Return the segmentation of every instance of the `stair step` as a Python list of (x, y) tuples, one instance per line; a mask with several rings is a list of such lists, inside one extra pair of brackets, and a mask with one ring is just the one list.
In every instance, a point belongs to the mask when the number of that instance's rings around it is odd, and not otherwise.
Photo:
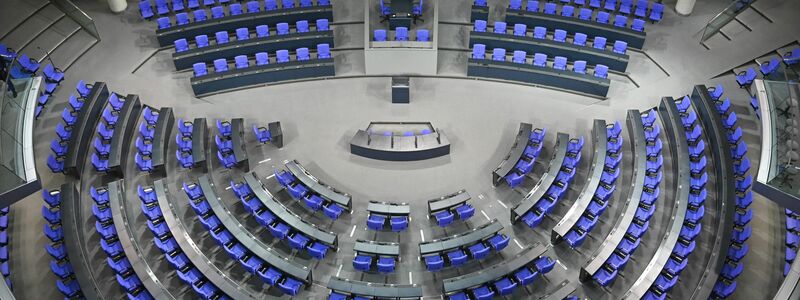
[(67, 18), (59, 9), (52, 5), (48, 5), (40, 11), (26, 19), (9, 34), (3, 38), (0, 42), (11, 48), (19, 51), (41, 34), (53, 25), (62, 19)]
[(46, 54), (56, 49), (68, 39), (82, 29), (80, 26), (72, 20), (67, 17), (60, 20), (43, 32), (22, 49), (20, 49), (20, 53), (26, 53), (33, 59), (40, 61), (45, 58)]
[(14, 7), (14, 9), (8, 9), (0, 10), (0, 41), (4, 38), (19, 26), (28, 18), (37, 13), (49, 5), (49, 1), (33, 1), (11, 0), (7, 0), (3, 3), (8, 7)]
[(79, 30), (67, 39), (50, 53), (50, 60), (46, 59), (43, 63), (50, 63), (51, 59), (54, 65), (65, 71), (70, 67), (82, 56), (94, 46), (99, 41), (84, 30)]

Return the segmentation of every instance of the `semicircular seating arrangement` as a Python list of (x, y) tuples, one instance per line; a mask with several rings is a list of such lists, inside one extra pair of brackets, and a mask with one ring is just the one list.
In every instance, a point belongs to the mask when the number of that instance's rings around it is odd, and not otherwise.
[[(646, 0), (478, 0), (468, 1), (378, 0), (152, 0), (64, 3), (13, 0), (0, 6), (8, 16), (0, 21), (0, 102), (2, 106), (0, 169), (0, 299), (335, 299), (544, 299), (797, 299), (800, 294), (800, 192), (800, 121), (800, 49), (791, 12), (800, 11), (797, 1), (666, 2)], [(733, 36), (726, 36), (732, 19), (747, 28)], [(704, 77), (708, 84), (686, 85)]]

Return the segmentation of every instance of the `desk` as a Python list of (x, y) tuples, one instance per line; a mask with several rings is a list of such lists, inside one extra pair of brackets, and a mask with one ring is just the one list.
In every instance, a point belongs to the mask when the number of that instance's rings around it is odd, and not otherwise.
[(538, 12), (531, 12), (519, 10), (507, 10), (505, 21), (509, 24), (526, 24), (530, 28), (537, 26), (543, 26), (547, 28), (559, 28), (571, 33), (579, 32), (586, 33), (589, 37), (600, 36), (606, 37), (608, 41), (621, 40), (627, 42), (630, 48), (642, 49), (646, 36), (645, 32), (636, 31), (628, 27), (617, 27), (610, 24), (604, 24), (572, 17), (566, 17), (558, 15), (550, 15)]
[(111, 143), (111, 149), (108, 156), (109, 164), (109, 171), (108, 173), (118, 178), (123, 178), (125, 173), (127, 159), (130, 148), (132, 137), (136, 131), (138, 118), (142, 109), (142, 105), (137, 95), (128, 95), (123, 106), (119, 111), (117, 124), (114, 128)]
[(487, 59), (479, 59), (469, 58), (468, 63), (467, 76), (472, 77), (481, 77), (490, 78), (527, 83), (536, 85), (542, 87), (547, 87), (559, 90), (568, 91), (599, 97), (606, 97), (610, 84), (610, 80), (606, 78), (599, 78), (589, 74), (582, 74), (576, 73), (570, 70), (560, 70), (549, 67), (538, 67), (531, 64), (525, 64), (515, 63), (508, 61), (495, 61)]
[(528, 143), (532, 130), (532, 124), (526, 123), (520, 123), (520, 128), (516, 136), (515, 141), (511, 149), (507, 155), (493, 172), (492, 174), (493, 178), (492, 182), (495, 187), (507, 174), (511, 172), (515, 165), (521, 158)]
[(336, 190), (331, 187), (320, 182), (317, 178), (312, 175), (301, 165), (296, 161), (288, 161), (285, 165), (288, 170), (304, 185), (310, 190), (318, 194), (322, 197), (347, 209), (348, 211), (352, 209), (351, 200), (351, 196), (345, 193)]
[(548, 248), (540, 244), (533, 246), (529, 246), (513, 257), (502, 262), (475, 272), (456, 277), (450, 278), (443, 280), (443, 292), (446, 294), (451, 294), (471, 288), (477, 287), (493, 281), (499, 278), (510, 274), (523, 267), (529, 267), (533, 265), (535, 260), (543, 255)]
[(396, 27), (405, 27), (410, 29), (412, 22), (413, 18), (412, 14), (413, 4), (413, 0), (392, 0), (390, 4), (392, 14), (389, 17), (389, 26), (391, 30), (395, 30)]
[(485, 224), (468, 232), (426, 242), (421, 243), (419, 244), (420, 254), (422, 256), (433, 254), (444, 254), (444, 253), (455, 249), (464, 248), (471, 246), (479, 242), (484, 241), (495, 235), (504, 228), (497, 219), (493, 219), (490, 223)]
[(155, 132), (152, 144), (153, 144), (153, 148), (151, 157), (153, 170), (153, 173), (159, 174), (166, 177), (166, 163), (169, 153), (167, 153), (169, 144), (173, 136), (170, 134), (174, 125), (175, 119), (173, 113), (172, 108), (166, 107), (160, 110), (158, 119), (155, 128)]
[(78, 114), (78, 118), (76, 122), (72, 127), (72, 133), (68, 145), (69, 150), (64, 161), (64, 173), (73, 178), (80, 178), (84, 168), (87, 164), (85, 162), (90, 149), (92, 138), (95, 134), (100, 118), (102, 112), (108, 102), (109, 94), (110, 93), (104, 82), (97, 82), (92, 85), (91, 91), (84, 101), (84, 105)]
[(246, 151), (245, 147), (244, 138), (244, 129), (245, 129), (242, 118), (236, 118), (231, 120), (231, 132), (232, 149), (236, 162), (236, 164), (243, 168), (245, 172), (249, 171), (249, 162)]
[(401, 285), (376, 283), (357, 281), (335, 277), (331, 277), (328, 283), (327, 287), (334, 291), (351, 295), (374, 297), (382, 299), (422, 299), (422, 287), (416, 284), (406, 285)]
[(220, 73), (210, 73), (204, 76), (191, 78), (191, 85), (195, 95), (200, 95), (243, 87), (274, 82), (335, 76), (334, 59), (312, 59), (305, 61), (293, 61), (285, 63), (271, 63), (267, 65), (259, 66), (251, 66), (247, 68), (231, 70)]
[(555, 181), (556, 177), (560, 171), (567, 153), (567, 147), (570, 139), (568, 134), (560, 132), (558, 132), (554, 152), (547, 170), (543, 173), (538, 182), (526, 195), (521, 202), (511, 209), (511, 219), (512, 223), (516, 222), (529, 211), (534, 208), (537, 203), (545, 196), (546, 192)]
[(200, 166), (203, 170), (207, 169), (206, 161), (208, 145), (208, 133), (207, 122), (206, 118), (195, 118), (193, 123), (192, 140), (192, 151), (193, 163), (195, 167)]

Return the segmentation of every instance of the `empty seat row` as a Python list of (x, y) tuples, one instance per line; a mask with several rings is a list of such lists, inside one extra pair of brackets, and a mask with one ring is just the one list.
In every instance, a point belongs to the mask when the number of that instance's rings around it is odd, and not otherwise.
[[(513, 36), (527, 37), (531, 37), (528, 33), (527, 24), (514, 24), (513, 31)], [(600, 36), (595, 36), (592, 43), (592, 48), (600, 50), (607, 50), (607, 38)], [(547, 27), (535, 26), (532, 35), (533, 39), (539, 39), (543, 40), (548, 38)], [(552, 41), (566, 43), (568, 35), (567, 31), (560, 29), (556, 29), (553, 34)], [(579, 32), (572, 37), (572, 44), (579, 46), (587, 46), (587, 35)], [(627, 47), (627, 43), (623, 41), (615, 41), (611, 50), (615, 53), (622, 54), (626, 54)], [(499, 34), (507, 34), (506, 23), (498, 21), (494, 23), (493, 32)], [(487, 22), (483, 20), (476, 20), (474, 26), (473, 30), (477, 32), (486, 32), (487, 28)]]
[(525, 176), (531, 172), (540, 153), (543, 146), (544, 139), (546, 135), (546, 128), (535, 128), (529, 135), (528, 142), (519, 161), (516, 162), (513, 170), (504, 177), (505, 182), (512, 188), (519, 186), (524, 180)]
[(336, 220), (346, 209), (338, 204), (323, 198), (322, 196), (312, 191), (300, 181), (291, 173), (285, 170), (276, 170), (274, 174), (279, 184), (284, 187), (293, 199), (302, 200), (308, 208), (310, 208), (315, 211), (322, 209), (324, 213), (324, 215), (333, 220)]
[(364, 272), (368, 272), (372, 270), (376, 270), (380, 273), (387, 274), (394, 273), (398, 257), (377, 255), (378, 256), (367, 253), (361, 253), (357, 252), (353, 260), (353, 265), (354, 269)]
[[(283, 293), (294, 296), (298, 294), (303, 285), (301, 281), (284, 274), (279, 270), (271, 266), (255, 255), (229, 232), (222, 223), (211, 208), (205, 195), (200, 186), (194, 183), (187, 185), (184, 181), (183, 185), (191, 206), (197, 214), (199, 220), (208, 231), (212, 238), (229, 254), (231, 258), (237, 261), (247, 270), (254, 275), (260, 275), (265, 282), (270, 285), (279, 287)], [(241, 187), (250, 188), (242, 184)], [(306, 248), (304, 244), (300, 249)], [(294, 235), (296, 238), (299, 234)], [(304, 240), (308, 243), (308, 239)]]
[[(80, 94), (80, 98), (70, 94), (69, 107), (65, 107), (61, 114), (62, 122), (58, 123), (55, 128), (57, 137), (52, 140), (50, 145), (53, 155), (49, 155), (47, 159), (47, 167), (54, 173), (60, 173), (64, 172), (64, 162), (69, 151), (68, 145), (72, 137), (73, 126), (77, 123), (79, 114), (83, 106), (84, 101), (91, 91), (91, 85), (87, 85), (82, 79), (76, 86), (76, 91)], [(99, 131), (103, 126), (98, 126)]]
[[(618, 6), (616, 0), (605, 0), (605, 3), (601, 6), (601, 0), (589, 0), (588, 7), (580, 8), (580, 14), (591, 16), (596, 8), (598, 10), (602, 7), (607, 12), (616, 12), (622, 15), (626, 18), (630, 15), (633, 8), (633, 0), (621, 0)], [(643, 19), (647, 17), (654, 23), (659, 21), (663, 18), (664, 5), (658, 2), (653, 2), (652, 7), (648, 10), (650, 3), (648, 0), (638, 0), (633, 15)], [(544, 7), (540, 8), (540, 1), (536, 0), (527, 0), (525, 10), (529, 12), (543, 12), (549, 14), (555, 14), (557, 7), (556, 2), (545, 2)], [(572, 17), (576, 6), (587, 6), (586, 0), (574, 0), (574, 7), (570, 0), (561, 0), (562, 8), (562, 15)], [(522, 10), (522, 0), (510, 0), (509, 9), (514, 10)], [(602, 10), (597, 13), (603, 13)]]
[[(317, 44), (317, 55), (316, 59), (331, 59), (330, 44)], [(246, 55), (239, 55), (234, 58), (234, 64), (236, 69), (243, 69), (251, 67), (249, 59)], [(221, 73), (229, 71), (228, 66), (228, 62), (225, 58), (213, 60), (213, 64), (215, 73)], [(296, 50), (295, 61), (308, 61), (312, 59), (308, 48), (303, 47)], [(199, 77), (208, 75), (207, 64), (202, 62), (193, 64), (194, 76)], [(267, 52), (260, 52), (255, 54), (255, 66), (261, 66), (268, 65), (270, 60)], [(289, 50), (277, 50), (275, 63), (286, 63), (290, 62), (291, 58)]]
[(619, 164), (622, 158), (622, 147), (623, 139), (621, 135), (622, 128), (619, 122), (607, 125), (606, 130), (607, 135), (606, 148), (603, 170), (599, 184), (594, 193), (591, 201), (573, 228), (564, 236), (564, 240), (573, 248), (579, 247), (595, 226), (594, 226), (608, 206), (611, 199), (616, 188), (616, 183), (621, 173)]
[(178, 148), (176, 151), (176, 157), (180, 166), (185, 169), (189, 169), (194, 167), (192, 134), (193, 130), (193, 123), (184, 121), (183, 119), (179, 119), (178, 124), (179, 130), (175, 137)]
[(107, 257), (106, 261), (108, 265), (115, 273), (117, 281), (122, 288), (126, 293), (129, 299), (154, 299), (146, 289), (133, 268), (124, 251), (122, 243), (119, 239), (117, 233), (108, 199), (108, 191), (103, 188), (100, 191), (92, 186), (92, 195), (103, 193), (105, 198), (98, 198), (92, 206), (92, 211), (96, 220), (95, 225), (96, 232), (101, 236), (100, 245)]
[(50, 268), (53, 274), (57, 277), (56, 284), (58, 290), (67, 298), (81, 297), (83, 295), (81, 288), (78, 283), (72, 266), (69, 260), (66, 247), (64, 244), (64, 233), (61, 222), (62, 220), (60, 208), (61, 200), (61, 194), (59, 190), (52, 190), (42, 189), (42, 196), (44, 203), (42, 210), (42, 214), (46, 221), (43, 227), (44, 234), (51, 241), (44, 247), (51, 257), (50, 264)]
[(399, 232), (403, 231), (407, 229), (409, 224), (409, 216), (393, 216), (370, 212), (367, 221), (367, 228), (378, 231), (386, 230), (387, 226), (390, 230), (394, 232)]
[(137, 137), (136, 144), (137, 151), (135, 155), (135, 163), (138, 169), (143, 172), (152, 172), (154, 169), (152, 159), (154, 148), (155, 128), (159, 118), (159, 111), (150, 107), (145, 107), (142, 112), (143, 119), (139, 126), (139, 137)]
[[(207, 20), (205, 8), (210, 8), (213, 19), (229, 16), (241, 15), (245, 13), (255, 13), (272, 11), (279, 9), (277, 0), (264, 0), (263, 8), (258, 0), (247, 1), (244, 5), (236, 2), (228, 6), (228, 11), (226, 15), (224, 3), (225, 5), (231, 0), (217, 0), (220, 2), (215, 4), (214, 0), (202, 0), (203, 7), (200, 6), (200, 0), (189, 0), (185, 5), (183, 0), (171, 0), (171, 5), (168, 4), (168, 0), (155, 0), (155, 13), (149, 0), (140, 0), (138, 5), (140, 14), (143, 19), (151, 19), (156, 15), (161, 16), (168, 15), (171, 11), (176, 13), (176, 15), (185, 14), (184, 9), (186, 9), (194, 14), (194, 22), (199, 22)], [(294, 0), (282, 0), (282, 5), (281, 9), (289, 9), (297, 7)], [(299, 0), (299, 7), (311, 7), (315, 5), (312, 0)], [(317, 0), (317, 6), (330, 6), (330, 0)], [(161, 19), (166, 19), (169, 23), (169, 17), (160, 17), (159, 24)]]
[(535, 282), (539, 276), (543, 276), (551, 271), (554, 268), (556, 261), (546, 256), (541, 256), (533, 261), (533, 265), (523, 267), (507, 275), (493, 281), (492, 284), (482, 285), (446, 296), (451, 300), (489, 299), (491, 299), (497, 296), (501, 297), (511, 295), (518, 287), (522, 288)]
[(736, 193), (735, 221), (733, 225), (732, 234), (726, 258), (726, 263), (712, 291), (712, 296), (719, 298), (728, 298), (737, 288), (736, 279), (738, 275), (737, 269), (741, 266), (741, 261), (750, 250), (746, 242), (752, 234), (752, 226), (748, 224), (752, 216), (752, 211), (749, 207), (753, 200), (752, 189), (753, 179), (749, 173), (750, 163), (746, 156), (747, 152), (747, 145), (741, 137), (741, 129), (737, 123), (737, 116), (731, 107), (729, 99), (721, 99), (724, 94), (724, 89), (722, 85), (708, 88), (708, 93), (714, 102), (717, 110), (722, 120), (722, 125), (726, 131), (728, 141), (734, 161), (734, 182)]
[(497, 252), (501, 251), (508, 246), (510, 238), (502, 233), (498, 233), (494, 235), (471, 245), (467, 245), (441, 253), (426, 255), (422, 257), (428, 271), (436, 272), (442, 269), (446, 266), (451, 266), (453, 267), (460, 266), (466, 263), (468, 259), (478, 260), (487, 257), (491, 249)]
[[(174, 41), (174, 44), (176, 53), (187, 51), (191, 48), (189, 42), (185, 37)], [(266, 38), (272, 36), (268, 25), (259, 25), (255, 27), (255, 38)], [(230, 42), (229, 32), (225, 31), (219, 31), (214, 34), (216, 45), (224, 45)], [(195, 45), (197, 49), (210, 47), (209, 36), (204, 34), (195, 36)], [(251, 39), (251, 33), (248, 28), (242, 27), (235, 30), (236, 41), (242, 41)], [(288, 35), (292, 33), (288, 23), (277, 23), (275, 33), (277, 36)], [(294, 33), (306, 33), (310, 32), (309, 26), (309, 22), (305, 20), (301, 20), (296, 22)], [(330, 30), (328, 20), (326, 19), (318, 19), (316, 22), (316, 31), (326, 31)]]
[[(547, 55), (542, 53), (535, 53), (532, 62), (533, 66), (548, 68)], [(527, 51), (515, 50), (510, 62), (521, 64), (527, 64)], [(473, 49), (472, 58), (477, 59), (485, 59), (486, 55), (486, 48), (484, 44), (474, 44)], [(558, 70), (567, 71), (567, 58), (562, 56), (556, 56), (553, 61), (552, 68)], [(494, 48), (490, 58), (495, 61), (507, 62), (506, 55), (506, 49), (502, 48)], [(597, 64), (594, 69), (593, 77), (605, 79), (608, 75), (608, 67), (601, 64)], [(586, 75), (587, 74), (586, 65), (587, 65), (586, 61), (580, 60), (576, 60), (573, 64), (573, 72)]]
[[(311, 257), (322, 260), (330, 249), (328, 245), (312, 240), (299, 232), (290, 232), (295, 230), (279, 220), (274, 213), (269, 210), (253, 192), (250, 186), (245, 183), (231, 181), (231, 188), (239, 199), (241, 200), (244, 207), (249, 213), (255, 217), (257, 222), (264, 227), (268, 228), (272, 236), (281, 240), (287, 240), (291, 248), (299, 250), (306, 250)], [(192, 185), (184, 185), (185, 190), (187, 187), (192, 193), (191, 198), (201, 199), (203, 195), (197, 195), (200, 186)]]
[[(545, 193), (540, 199), (536, 199), (536, 203), (531, 210), (523, 214), (521, 220), (532, 229), (539, 225), (547, 214), (551, 213), (558, 201), (569, 191), (569, 187), (575, 175), (581, 160), (581, 152), (585, 143), (583, 137), (570, 139), (569, 141), (564, 159), (561, 163), (552, 185), (539, 187), (547, 189)], [(593, 219), (594, 224), (599, 220)]]
[(615, 246), (615, 250), (602, 266), (592, 277), (597, 284), (604, 287), (612, 284), (618, 275), (622, 271), (641, 242), (641, 237), (649, 230), (649, 222), (656, 209), (656, 203), (660, 194), (660, 186), (662, 179), (662, 172), (661, 167), (663, 163), (662, 149), (660, 137), (660, 126), (655, 123), (657, 116), (655, 110), (651, 109), (641, 114), (641, 119), (645, 129), (646, 149), (647, 157), (643, 191), (640, 196), (639, 202), (631, 224), (619, 224), (628, 226), (622, 242)]
[[(394, 40), (397, 41), (409, 41), (409, 31), (407, 27), (396, 27)], [(416, 36), (415, 41), (422, 42), (426, 42), (430, 41), (430, 34), (429, 30), (425, 29), (417, 29), (416, 32)], [(379, 42), (383, 42), (387, 41), (387, 31), (384, 29), (379, 29), (374, 31), (373, 41)]]
[(202, 272), (192, 263), (177, 242), (166, 222), (158, 202), (157, 196), (155, 190), (151, 187), (138, 185), (137, 191), (141, 204), (142, 212), (147, 218), (147, 225), (153, 235), (153, 241), (156, 247), (163, 253), (165, 258), (169, 264), (174, 269), (181, 280), (192, 287), (199, 297), (206, 299), (219, 299), (225, 296), (223, 292), (206, 278)]

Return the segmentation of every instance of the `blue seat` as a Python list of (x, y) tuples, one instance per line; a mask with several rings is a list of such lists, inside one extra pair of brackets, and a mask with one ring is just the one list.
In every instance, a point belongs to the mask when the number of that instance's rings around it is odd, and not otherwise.
[[(488, 23), (484, 20), (476, 20), (474, 24), (473, 30), (477, 32), (486, 32), (487, 24)], [(376, 37), (377, 35), (377, 29), (376, 31)]]
[(538, 271), (533, 271), (527, 267), (523, 267), (515, 272), (513, 276), (516, 281), (517, 282), (522, 285), (528, 285), (533, 283), (538, 275), (539, 275)]
[(514, 26), (513, 35), (515, 36), (519, 36), (523, 37), (526, 36), (527, 32), (527, 25), (525, 24), (515, 24)]
[(679, 238), (679, 242), (678, 242), (673, 250), (673, 254), (677, 256), (682, 258), (686, 258), (689, 254), (693, 252), (696, 246), (696, 242), (694, 241), (681, 241)]
[[(229, 6), (229, 12), (231, 16), (234, 16), (243, 14), (243, 9), (240, 3), (234, 3)], [(212, 12), (213, 14), (213, 9)]]
[(361, 271), (369, 271), (371, 267), (370, 266), (372, 262), (372, 257), (363, 255), (357, 255), (353, 260), (353, 265), (354, 269)]
[[(448, 300), (467, 300), (471, 299), (463, 292), (460, 292), (458, 293), (452, 294), (448, 296)], [(329, 298), (329, 300), (332, 299), (334, 298)], [(343, 297), (342, 299), (344, 299)]]
[(265, 227), (272, 227), (272, 224), (275, 223), (276, 217), (272, 213), (267, 210), (263, 210), (259, 212), (255, 212), (255, 217), (257, 222), (261, 225)]
[(600, 64), (599, 64), (595, 66), (594, 72), (594, 76), (598, 78), (607, 78), (608, 74), (608, 67), (604, 65)]
[(485, 57), (485, 45), (483, 44), (474, 44), (473, 47), (472, 58), (477, 59), (484, 59)]
[(627, 43), (623, 41), (618, 41), (615, 41), (612, 51), (616, 53), (622, 54), (626, 54), (627, 47)]
[(570, 5), (566, 5), (562, 6), (561, 16), (568, 17), (574, 17), (575, 13), (575, 7)]
[(309, 246), (308, 246), (307, 250), (309, 254), (313, 257), (317, 259), (323, 259), (326, 255), (329, 248), (329, 247), (323, 244), (315, 242)]
[(301, 282), (292, 278), (287, 277), (281, 282), (278, 285), (281, 291), (288, 295), (292, 295), (293, 296), (298, 294), (302, 286)]
[(535, 28), (534, 26), (534, 31), (533, 35), (534, 39), (545, 39), (546, 37), (547, 29), (544, 27), (536, 26)]
[(61, 213), (59, 209), (55, 209), (55, 210), (43, 205), (42, 208), (42, 215), (44, 219), (48, 221), (48, 223), (53, 224), (60, 224), (61, 222)]
[(176, 40), (175, 39), (174, 44), (176, 53), (185, 52), (183, 51), (188, 51), (189, 49), (187, 40), (184, 38)]
[(193, 64), (194, 77), (199, 77), (204, 76), (208, 74), (206, 64), (202, 62), (198, 63)]
[(616, 0), (606, 0), (604, 3), (604, 10), (611, 11), (615, 11), (616, 9)]
[(583, 33), (575, 33), (575, 34), (573, 38), (573, 44), (579, 46), (586, 46), (587, 35)]
[(211, 8), (211, 18), (213, 19), (217, 19), (225, 17), (224, 7), (220, 6), (215, 6)]
[(159, 112), (149, 107), (145, 107), (142, 114), (145, 121), (150, 125), (155, 126), (158, 120), (158, 118)]
[(56, 280), (57, 289), (67, 298), (72, 298), (78, 295), (81, 291), (80, 287), (76, 279), (72, 279), (70, 280)]
[(492, 59), (495, 61), (505, 61), (506, 57), (506, 49), (500, 48), (494, 48), (493, 51)]
[(284, 63), (289, 62), (290, 58), (290, 56), (288, 50), (278, 50), (276, 53), (276, 62), (280, 63)]
[(227, 59), (217, 59), (213, 61), (215, 72), (215, 73), (219, 73), (228, 71), (228, 64), (226, 60)]
[(637, 0), (637, 2), (635, 12), (635, 16), (641, 17), (645, 17), (649, 5), (649, 1), (647, 0)]
[(495, 292), (490, 289), (486, 286), (481, 286), (479, 287), (471, 290), (471, 292), (475, 299), (480, 300), (488, 300), (493, 298), (495, 294)]
[(579, 10), (578, 17), (579, 19), (588, 21), (589, 20), (591, 19), (593, 12), (591, 9), (587, 8), (582, 8)]
[(111, 148), (111, 144), (107, 143), (106, 142), (105, 144), (103, 140), (99, 138), (95, 138), (93, 142), (93, 147), (97, 153), (101, 156), (108, 156), (110, 152)]
[[(614, 20), (613, 25), (616, 27), (623, 27), (623, 28), (627, 26), (628, 17), (623, 15), (616, 15)], [(608, 2), (609, 1), (605, 2), (608, 3)]]
[(306, 196), (307, 193), (308, 195), (308, 188), (301, 184), (300, 183), (296, 184), (287, 186), (287, 190), (291, 196), (295, 199), (301, 199)]
[(296, 32), (299, 33), (305, 33), (309, 32), (309, 24), (307, 20), (301, 20), (296, 22)]
[(141, 17), (144, 19), (149, 19), (153, 17), (154, 13), (150, 4), (149, 0), (140, 0), (138, 5)]
[(282, 0), (282, 8), (286, 9), (287, 8), (294, 8), (295, 6), (295, 4), (294, 0)]
[(792, 65), (797, 64), (800, 60), (800, 48), (793, 48), (792, 50), (788, 52), (783, 55), (783, 60), (786, 65)]
[(600, 268), (592, 277), (597, 283), (599, 285), (604, 287), (610, 285), (614, 280), (617, 276), (618, 272), (618, 270), (609, 270), (605, 268)]
[(62, 110), (61, 118), (67, 126), (72, 126), (76, 123), (78, 118), (76, 114), (72, 112), (69, 108), (64, 108), (63, 112)]
[(609, 13), (601, 11), (600, 13), (599, 11), (595, 19), (595, 22), (604, 24), (608, 24), (610, 16)]
[(235, 65), (236, 69), (243, 69), (249, 67), (249, 62), (247, 56), (243, 55), (237, 55), (239, 56), (235, 56)]
[(310, 240), (310, 239), (299, 233), (296, 233), (288, 238), (291, 247), (295, 249), (301, 250), (305, 248), (308, 244)]
[(673, 275), (679, 275), (685, 268), (688, 264), (688, 260), (675, 255), (671, 255), (664, 267), (664, 271), (665, 271)]
[[(152, 161), (149, 157), (143, 156), (136, 152), (135, 157), (135, 162), (139, 170), (145, 172), (150, 172), (153, 170)], [(107, 168), (107, 165), (108, 161), (105, 161), (106, 166)]]
[(265, 52), (260, 52), (255, 54), (256, 65), (258, 66), (267, 65), (269, 62), (268, 54)]
[(566, 30), (556, 29), (554, 35), (554, 41), (559, 42), (566, 42), (566, 38), (567, 34)]
[(606, 262), (606, 263), (611, 269), (618, 270), (622, 270), (630, 259), (630, 255), (624, 253), (616, 252), (616, 251), (612, 253), (612, 254)]
[(621, 0), (620, 3), (620, 5), (618, 11), (623, 14), (628, 15), (631, 13), (631, 9), (633, 6), (633, 1), (631, 0)]
[(56, 138), (52, 140), (51, 141), (50, 148), (57, 157), (63, 157), (67, 155), (68, 151), (68, 143), (64, 142), (57, 138)]
[(260, 25), (256, 26), (256, 37), (259, 38), (264, 38), (269, 36), (269, 29), (268, 25)]
[(416, 41), (421, 42), (426, 42), (430, 41), (429, 36), (429, 31), (425, 29), (418, 29), (416, 35)]
[(508, 246), (510, 239), (510, 238), (502, 234), (496, 234), (487, 240), (490, 246), (496, 251), (501, 251)]
[(556, 7), (557, 9), (556, 3), (550, 2), (549, 2), (545, 4), (543, 11), (544, 14), (555, 15), (556, 13)]
[(169, 9), (165, 0), (155, 0), (157, 14), (160, 15), (164, 15), (169, 13)]
[(399, 216), (395, 217), (391, 217), (390, 221), (391, 229), (392, 231), (397, 232), (403, 231), (408, 228), (408, 217), (404, 216)]
[(503, 278), (499, 280), (494, 282), (494, 286), (500, 296), (503, 296), (512, 294), (517, 286), (517, 283), (512, 281), (512, 280), (507, 277), (503, 277)]
[(368, 218), (367, 222), (367, 226), (369, 229), (376, 230), (378, 231), (383, 230), (384, 224), (385, 226), (386, 217), (381, 215), (371, 214)]
[(301, 48), (296, 49), (296, 60), (301, 61), (305, 61), (310, 60), (309, 48), (303, 47)]
[(634, 19), (632, 23), (631, 27), (634, 31), (638, 31), (642, 32), (644, 31), (645, 21), (641, 19)]
[(387, 40), (387, 34), (386, 30), (382, 29), (379, 29), (374, 31), (373, 40), (376, 41), (382, 42)]
[[(45, 202), (50, 206), (52, 207), (56, 207), (60, 206), (61, 199), (61, 195), (59, 190), (55, 190), (49, 191), (46, 189), (42, 189), (42, 197)], [(93, 189), (93, 187), (90, 188)]]
[(319, 31), (326, 31), (330, 30), (329, 25), (329, 20), (327, 19), (317, 19), (316, 22), (316, 30)]
[(775, 57), (776, 58), (772, 58), (769, 62), (761, 63), (759, 67), (761, 72), (764, 76), (768, 76), (777, 70), (777, 68), (780, 66), (780, 62), (779, 58)]
[(649, 15), (649, 19), (654, 23), (658, 22), (662, 19), (663, 15), (664, 6), (662, 3), (654, 2)]
[(274, 10), (278, 9), (277, 1), (275, 0), (264, 0), (265, 8), (266, 11)]
[(480, 6), (484, 7), (488, 6), (487, 1), (485, 0), (475, 0), (474, 3), (475, 6)]
[(408, 28), (406, 27), (396, 27), (395, 30), (395, 41), (408, 41)]
[[(62, 279), (66, 279), (74, 275), (74, 270), (69, 262), (60, 262), (56, 260), (64, 260), (63, 259), (50, 260), (50, 268), (53, 273)], [(58, 251), (62, 251), (66, 247), (59, 246), (58, 249), (62, 249)], [(51, 245), (46, 245), (47, 249), (51, 249)], [(66, 257), (66, 253), (63, 251), (64, 256), (62, 257)]]
[(218, 129), (220, 134), (224, 137), (230, 137), (232, 133), (232, 128), (230, 122), (217, 119), (216, 122), (217, 129)]
[(93, 153), (92, 155), (91, 162), (97, 172), (106, 172), (110, 169), (109, 168), (108, 166), (109, 162), (107, 159), (102, 159), (96, 154), (98, 153)]
[(521, 10), (522, 8), (522, 0), (510, 0), (509, 5), (509, 9), (517, 10)]
[(158, 29), (166, 29), (171, 27), (172, 26), (171, 21), (169, 17), (161, 17), (157, 19)]
[(554, 62), (553, 67), (555, 69), (562, 70), (566, 70), (566, 67), (567, 61), (566, 57), (561, 56), (557, 56), (554, 58)]
[(440, 270), (444, 267), (444, 261), (442, 257), (438, 255), (430, 255), (424, 257), (425, 262), (427, 270), (432, 272)]
[(394, 258), (390, 257), (379, 257), (377, 263), (376, 263), (378, 271), (382, 273), (392, 273), (395, 271), (395, 267), (396, 261)]
[(488, 256), (489, 252), (490, 249), (485, 245), (480, 242), (468, 247), (469, 254), (471, 255), (473, 259), (481, 259), (487, 256)]
[(220, 31), (215, 33), (215, 37), (217, 45), (221, 45), (226, 44), (229, 42), (229, 36), (227, 31)]
[(449, 225), (453, 222), (454, 218), (454, 214), (451, 211), (447, 210), (442, 210), (444, 211), (440, 211), (433, 214), (437, 221), (437, 224), (441, 227), (445, 227)]
[(535, 66), (542, 67), (546, 67), (547, 59), (547, 55), (545, 54), (540, 53), (536, 53), (534, 54), (533, 65)]
[(206, 21), (207, 19), (206, 11), (202, 9), (193, 10), (194, 22), (199, 22)]
[(603, 50), (607, 49), (606, 48), (606, 44), (607, 40), (605, 37), (597, 36), (596, 36), (593, 41), (593, 43), (592, 47), (596, 49)]
[(247, 12), (250, 13), (256, 13), (260, 11), (260, 5), (258, 1), (257, 0), (253, 0), (246, 3)]
[(499, 34), (506, 34), (507, 30), (507, 24), (506, 22), (496, 21), (494, 24), (493, 32)]
[(338, 219), (338, 218), (344, 211), (344, 209), (340, 206), (336, 204), (330, 203), (328, 205), (323, 207), (323, 211), (326, 216), (334, 220)]
[(467, 257), (465, 253), (461, 250), (455, 250), (446, 253), (447, 257), (450, 262), (451, 266), (458, 266), (463, 264), (467, 262)]

